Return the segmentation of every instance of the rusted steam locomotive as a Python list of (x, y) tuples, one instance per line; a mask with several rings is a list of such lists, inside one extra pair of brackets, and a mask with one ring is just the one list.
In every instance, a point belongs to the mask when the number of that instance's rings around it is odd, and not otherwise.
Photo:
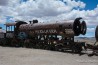
[(94, 52), (90, 55), (97, 55), (98, 57), (98, 27), (97, 25), (95, 31), (95, 35), (96, 43), (95, 41), (94, 45), (88, 45), (90, 49), (94, 50), (92, 51)]
[(84, 43), (80, 43), (74, 42), (74, 36), (79, 36), (80, 34), (85, 35), (86, 33), (86, 22), (81, 18), (76, 18), (75, 20), (63, 21), (59, 21), (48, 23), (39, 23), (38, 20), (29, 21), (31, 22), (29, 24), (23, 21), (17, 21), (13, 23), (7, 23), (5, 24), (6, 28), (6, 33), (0, 33), (0, 45), (5, 46), (20, 46), (24, 47), (37, 48), (45, 49), (54, 50), (60, 50), (58, 51), (63, 50), (63, 51), (66, 50), (72, 50), (74, 52), (81, 52), (82, 50), (82, 46), (86, 46), (85, 45)]

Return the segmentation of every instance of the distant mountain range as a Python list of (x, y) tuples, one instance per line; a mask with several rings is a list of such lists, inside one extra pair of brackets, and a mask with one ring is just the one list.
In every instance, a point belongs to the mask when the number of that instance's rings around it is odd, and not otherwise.
[(75, 39), (95, 39), (95, 37), (75, 37)]
[(96, 42), (95, 37), (76, 37), (75, 36), (74, 41), (79, 42), (85, 42), (90, 44), (94, 44)]

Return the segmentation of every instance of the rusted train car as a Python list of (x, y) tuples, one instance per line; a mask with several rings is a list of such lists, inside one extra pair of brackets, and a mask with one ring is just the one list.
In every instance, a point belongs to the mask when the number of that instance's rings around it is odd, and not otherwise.
[(6, 40), (4, 41), (6, 42), (2, 42), (2, 40), (0, 43), (2, 44), (0, 45), (7, 46), (5, 45), (10, 46), (17, 46), (28, 47), (39, 48), (43, 49), (56, 50), (69, 50), (69, 49), (73, 51), (74, 52), (81, 52), (82, 50), (82, 46), (84, 46), (84, 44), (80, 43), (78, 43), (74, 42), (74, 36), (79, 36), (80, 34), (85, 35), (86, 33), (86, 22), (81, 18), (76, 18), (75, 20), (63, 21), (59, 21), (48, 23), (39, 23), (38, 20), (29, 21), (31, 22), (29, 24), (25, 22), (21, 21), (17, 21), (13, 23), (7, 23), (5, 24), (6, 28), (6, 34), (4, 34), (4, 36), (3, 41)]
[(95, 31), (95, 35), (96, 41), (93, 47), (93, 54), (97, 55), (98, 57), (98, 26), (97, 26)]
[(89, 56), (93, 56), (94, 55), (98, 56), (98, 26), (96, 26), (95, 33), (95, 39), (96, 39), (95, 43), (91, 44), (87, 44), (86, 48), (87, 46), (87, 49), (91, 49), (93, 51), (90, 55), (89, 53)]

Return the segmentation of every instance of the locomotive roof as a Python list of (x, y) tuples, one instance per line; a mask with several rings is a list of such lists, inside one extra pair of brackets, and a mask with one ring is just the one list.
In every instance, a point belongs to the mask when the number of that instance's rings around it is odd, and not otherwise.
[(4, 25), (9, 26), (15, 26), (16, 24), (16, 22), (12, 22), (8, 23), (4, 24)]

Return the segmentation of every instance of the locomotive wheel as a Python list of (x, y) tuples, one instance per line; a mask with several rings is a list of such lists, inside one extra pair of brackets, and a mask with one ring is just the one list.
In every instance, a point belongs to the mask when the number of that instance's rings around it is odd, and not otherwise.
[(28, 39), (24, 41), (23, 46), (23, 47), (30, 48), (30, 40)]
[(41, 47), (42, 49), (46, 49), (47, 46), (45, 41), (43, 41)]
[(62, 51), (62, 45), (55, 45), (55, 51)]
[(42, 47), (43, 43), (41, 42), (39, 42), (37, 46), (39, 48), (37, 49), (42, 49)]
[(32, 42), (31, 45), (32, 43), (32, 47), (36, 49), (36, 43)]
[(6, 39), (2, 39), (1, 41), (0, 39), (1, 46), (6, 46)]
[(82, 48), (81, 44), (77, 44), (73, 46), (72, 51), (74, 53), (81, 53), (82, 49)]
[(14, 38), (11, 42), (11, 46), (14, 47), (12, 46), (17, 47), (19, 46), (19, 45), (17, 40), (15, 39)]
[(0, 46), (2, 46), (2, 40), (0, 40)]
[(48, 42), (46, 46), (46, 50), (50, 50), (51, 49), (51, 45), (49, 41)]
[(48, 48), (48, 41), (46, 41), (45, 40), (43, 49), (48, 50), (47, 46)]
[(18, 47), (23, 47), (23, 41), (19, 40), (18, 45), (20, 46)]
[(55, 46), (52, 42), (52, 44), (50, 44), (50, 50), (55, 51)]
[(54, 44), (53, 41), (48, 41), (45, 49), (55, 51), (57, 51), (61, 48), (63, 48), (59, 46)]
[(40, 49), (40, 43), (39, 41), (36, 45), (36, 49)]
[(33, 45), (30, 41), (29, 44), (29, 48), (32, 48)]

